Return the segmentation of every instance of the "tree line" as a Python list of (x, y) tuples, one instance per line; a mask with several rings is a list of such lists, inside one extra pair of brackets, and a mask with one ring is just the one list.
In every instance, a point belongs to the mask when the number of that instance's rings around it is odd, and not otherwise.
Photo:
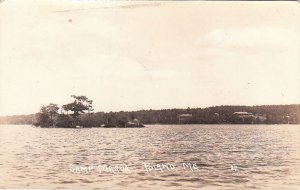
[(233, 113), (236, 112), (248, 112), (254, 114), (262, 114), (266, 116), (266, 120), (262, 122), (243, 120), (243, 123), (283, 124), (285, 123), (296, 124), (300, 123), (300, 104), (286, 105), (272, 105), (250, 106), (219, 106), (204, 108), (171, 109), (155, 110), (124, 111), (116, 112), (98, 112), (94, 113), (92, 105), (93, 101), (84, 96), (78, 96), (72, 95), (73, 101), (60, 107), (56, 104), (52, 103), (47, 105), (42, 105), (39, 113), (30, 115), (0, 117), (0, 123), (5, 124), (29, 124), (44, 127), (74, 127), (78, 125), (84, 127), (99, 127), (104, 124), (122, 124), (126, 122), (131, 118), (138, 118), (143, 124), (179, 124), (179, 114), (189, 114), (192, 116), (184, 123), (191, 124), (229, 124), (242, 123)]

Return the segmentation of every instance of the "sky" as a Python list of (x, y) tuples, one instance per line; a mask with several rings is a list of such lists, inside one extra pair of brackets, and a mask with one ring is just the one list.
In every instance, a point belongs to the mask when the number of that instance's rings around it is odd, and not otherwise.
[(150, 1), (123, 1), (61, 0), (23, 1), (11, 0), (0, 3), (0, 115), (30, 114), (38, 112), (42, 104), (56, 103), (61, 106), (72, 101), (71, 95), (85, 95), (94, 101), (93, 108), (97, 111), (129, 111), (145, 109), (191, 108), (224, 105), (300, 104), (300, 14), (298, 2), (242, 2)]

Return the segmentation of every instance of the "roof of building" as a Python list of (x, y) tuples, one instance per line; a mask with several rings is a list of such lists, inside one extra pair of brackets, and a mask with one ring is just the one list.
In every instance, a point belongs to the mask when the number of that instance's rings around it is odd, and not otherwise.
[(235, 112), (232, 114), (245, 115), (252, 115), (252, 113), (246, 112)]
[(191, 114), (179, 114), (180, 117), (191, 117), (193, 115)]

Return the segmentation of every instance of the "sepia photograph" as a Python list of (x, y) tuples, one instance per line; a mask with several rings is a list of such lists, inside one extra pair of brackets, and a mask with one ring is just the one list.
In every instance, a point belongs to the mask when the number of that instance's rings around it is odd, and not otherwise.
[(300, 190), (300, 1), (248, 1), (124, 0), (0, 0), (0, 190), (19, 189), (33, 190), (37, 189), (134, 190), (252, 190)]

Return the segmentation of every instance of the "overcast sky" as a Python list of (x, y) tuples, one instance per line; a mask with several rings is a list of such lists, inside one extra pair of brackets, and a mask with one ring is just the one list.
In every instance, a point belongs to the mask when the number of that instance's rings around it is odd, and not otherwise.
[(109, 111), (198, 107), (204, 107), (220, 105), (242, 105), (289, 104), (300, 103), (300, 14), (298, 2), (184, 2), (103, 1), (101, 3), (94, 1), (22, 1), (11, 0), (0, 3), (0, 115), (25, 114), (38, 112), (41, 104), (55, 103), (62, 105), (70, 101), (70, 95), (85, 95), (94, 101), (95, 111)]

